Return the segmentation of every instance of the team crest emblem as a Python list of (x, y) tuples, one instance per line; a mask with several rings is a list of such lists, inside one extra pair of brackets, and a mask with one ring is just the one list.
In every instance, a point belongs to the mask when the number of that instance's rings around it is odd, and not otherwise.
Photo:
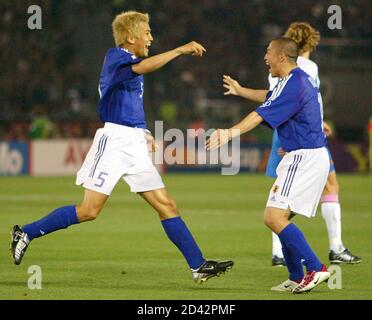
[(273, 193), (275, 193), (279, 190), (279, 186), (277, 185), (276, 184), (273, 188)]

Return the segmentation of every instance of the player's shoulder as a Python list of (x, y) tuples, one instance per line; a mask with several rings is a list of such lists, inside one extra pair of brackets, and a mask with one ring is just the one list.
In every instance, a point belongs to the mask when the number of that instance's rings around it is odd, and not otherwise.
[(112, 58), (129, 57), (130, 57), (131, 53), (127, 50), (123, 48), (119, 47), (112, 47), (114, 48), (109, 48), (106, 53), (106, 56)]
[(130, 62), (138, 60), (136, 56), (127, 50), (127, 49), (119, 47), (115, 47), (113, 48), (109, 48), (106, 53), (106, 61), (110, 63), (114, 63), (118, 61), (120, 61), (120, 63), (126, 62), (130, 63)]
[(310, 76), (300, 68), (296, 66), (286, 77), (282, 78), (282, 86), (286, 88), (288, 90), (293, 91), (291, 90), (298, 91), (302, 89), (304, 80), (308, 78)]
[(300, 67), (303, 66), (310, 66), (316, 68), (318, 68), (317, 63), (312, 60), (311, 59), (300, 56), (299, 55), (297, 59), (297, 63)]
[(291, 73), (293, 76), (293, 80), (291, 84), (292, 87), (296, 86), (296, 90), (304, 92), (313, 92), (314, 89), (319, 87), (318, 86), (316, 82), (316, 81), (313, 77), (303, 70), (301, 68), (297, 67)]
[(302, 69), (303, 68), (297, 67), (293, 69), (287, 77), (288, 78), (292, 79), (292, 81), (300, 80), (301, 79), (305, 77), (306, 78), (310, 76)]
[(299, 56), (297, 60), (297, 63), (299, 67), (314, 79), (316, 79), (318, 76), (318, 65), (313, 61), (307, 58)]

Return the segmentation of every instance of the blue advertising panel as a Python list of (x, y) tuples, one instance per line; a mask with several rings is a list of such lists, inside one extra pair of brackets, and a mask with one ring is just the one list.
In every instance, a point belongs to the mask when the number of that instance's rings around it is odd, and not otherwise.
[(28, 143), (24, 142), (0, 142), (0, 175), (4, 175), (8, 176), (28, 174), (29, 170), (29, 148)]

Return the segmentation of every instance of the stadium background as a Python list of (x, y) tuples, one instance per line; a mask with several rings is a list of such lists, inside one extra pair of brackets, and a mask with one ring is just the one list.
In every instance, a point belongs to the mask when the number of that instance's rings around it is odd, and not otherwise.
[[(115, 14), (131, 9), (150, 13), (154, 40), (149, 54), (157, 54), (192, 40), (200, 41), (208, 51), (201, 60), (183, 56), (157, 72), (146, 76), (145, 105), (149, 127), (153, 130), (154, 120), (164, 120), (165, 128), (213, 128), (230, 126), (256, 106), (237, 97), (223, 97), (222, 74), (229, 74), (243, 85), (258, 88), (267, 87), (267, 68), (262, 59), (269, 40), (281, 35), (291, 21), (307, 21), (320, 31), (322, 39), (312, 59), (318, 63), (326, 118), (334, 124), (335, 135), (330, 141), (338, 172), (354, 173), (340, 176), (341, 194), (344, 205), (343, 220), (349, 234), (347, 240), (365, 260), (357, 277), (348, 269), (344, 272), (346, 281), (356, 278), (357, 284), (347, 292), (330, 295), (324, 290), (316, 297), (320, 299), (371, 298), (370, 285), (364, 280), (369, 277), (371, 235), (370, 201), (371, 179), (368, 175), (368, 125), (371, 114), (372, 53), (371, 2), (367, 0), (346, 1), (262, 0), (135, 1), (125, 0), (99, 1), (59, 0), (0, 1), (0, 175), (22, 177), (0, 177), (2, 212), (1, 233), (1, 256), (5, 255), (8, 230), (13, 223), (34, 219), (67, 201), (78, 202), (81, 196), (73, 186), (74, 174), (84, 158), (96, 129), (101, 126), (97, 112), (97, 83), (105, 51), (112, 46), (111, 23)], [(155, 221), (148, 218), (148, 208), (136, 201), (134, 195), (122, 196), (124, 186), (119, 186), (106, 210), (111, 212), (98, 223), (82, 227), (81, 237), (77, 230), (69, 231), (69, 241), (60, 234), (34, 244), (54, 257), (52, 262), (34, 250), (27, 258), (47, 265), (53, 274), (45, 286), (50, 289), (40, 294), (25, 292), (26, 267), (15, 272), (9, 261), (2, 270), (0, 298), (169, 298), (228, 299), (283, 298), (261, 291), (245, 291), (238, 274), (213, 286), (219, 293), (197, 292), (187, 287), (182, 295), (178, 290), (179, 285), (186, 285), (185, 273), (176, 275), (169, 286), (162, 287), (162, 278), (148, 280), (145, 270), (158, 266), (159, 258), (151, 257), (150, 250), (159, 250), (171, 259), (178, 257), (177, 263), (183, 271), (183, 262), (170, 246), (162, 248), (164, 240), (157, 229), (152, 233)], [(236, 255), (251, 288), (263, 284), (251, 277), (252, 271), (265, 271), (265, 287), (273, 283), (269, 264), (270, 236), (261, 221), (261, 213), (271, 181), (260, 175), (243, 175), (228, 178), (215, 175), (165, 175), (167, 184), (184, 209), (185, 217), (206, 249), (214, 255)], [(271, 140), (271, 130), (260, 128), (243, 137), (242, 171), (263, 172)], [(138, 267), (129, 261), (139, 259), (136, 249), (143, 253), (140, 282), (144, 281), (158, 291), (155, 295), (134, 279), (129, 280), (129, 292), (123, 293), (117, 285), (118, 278), (111, 276), (121, 262), (117, 254), (106, 251), (110, 245), (103, 233), (110, 233), (111, 238), (123, 239), (119, 229), (125, 230), (126, 273), (135, 273)], [(325, 227), (319, 221), (311, 226), (305, 221), (303, 227), (325, 260), (327, 255)], [(37, 3), (42, 9), (42, 30), (28, 30), (27, 25), (27, 7)], [(329, 30), (327, 9), (333, 3), (342, 7), (342, 30)], [(139, 244), (134, 232), (146, 231), (155, 244)], [(83, 271), (77, 262), (83, 254), (87, 257), (85, 265), (93, 275), (80, 279)], [(99, 243), (94, 253), (83, 250), (89, 246), (89, 239), (98, 233)], [(138, 214), (127, 224), (121, 225), (122, 209)], [(195, 166), (167, 166), (167, 171), (194, 170)], [(246, 210), (253, 214), (248, 223), (249, 237), (239, 221), (247, 219)], [(224, 242), (214, 249), (214, 232), (221, 232)], [(232, 249), (226, 239), (245, 245), (244, 250)], [(71, 272), (67, 285), (63, 265)], [(73, 260), (66, 260), (64, 250), (70, 251)], [(161, 273), (167, 275), (167, 265), (160, 265)], [(66, 247), (78, 242), (83, 246), (73, 249)], [(223, 211), (231, 214), (235, 220), (224, 218)], [(110, 261), (105, 264), (102, 254)], [(268, 240), (257, 243), (258, 238)], [(111, 218), (117, 225), (112, 227)]]

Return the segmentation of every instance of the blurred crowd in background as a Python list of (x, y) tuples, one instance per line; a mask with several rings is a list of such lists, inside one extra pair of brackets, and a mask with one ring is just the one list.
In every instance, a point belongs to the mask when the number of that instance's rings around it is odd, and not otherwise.
[[(222, 76), (229, 73), (243, 85), (259, 88), (267, 88), (267, 68), (263, 62), (263, 57), (267, 43), (273, 38), (282, 35), (289, 24), (294, 21), (307, 21), (320, 31), (322, 39), (319, 47), (312, 57), (320, 66), (321, 89), (324, 94), (326, 116), (331, 119), (345, 139), (352, 137), (356, 142), (366, 139), (366, 127), (371, 110), (369, 102), (371, 77), (372, 32), (369, 14), (372, 10), (372, 2), (368, 0), (342, 1), (314, 1), (294, 0), (280, 1), (258, 0), (197, 0), (184, 1), (166, 0), (150, 1), (113, 0), (109, 1), (91, 0), (52, 0), (30, 1), (15, 0), (0, 2), (0, 140), (24, 140), (35, 138), (47, 138), (92, 137), (97, 127), (101, 126), (97, 111), (98, 93), (97, 88), (98, 78), (106, 50), (114, 45), (111, 33), (111, 22), (116, 13), (129, 10), (148, 12), (154, 40), (150, 54), (157, 54), (193, 40), (200, 42), (208, 49), (204, 58), (184, 57), (176, 60), (162, 70), (146, 76), (145, 89), (145, 108), (151, 130), (154, 120), (163, 119), (169, 127), (187, 128), (229, 125), (254, 108), (255, 104), (223, 95)], [(42, 30), (29, 30), (27, 26), (27, 7), (33, 3), (42, 7)], [(330, 15), (326, 9), (332, 4), (338, 4), (342, 9), (342, 30), (332, 30), (328, 28), (327, 22)], [(258, 136), (268, 142), (271, 134), (258, 130)], [(353, 105), (348, 105), (347, 97), (353, 101)]]

